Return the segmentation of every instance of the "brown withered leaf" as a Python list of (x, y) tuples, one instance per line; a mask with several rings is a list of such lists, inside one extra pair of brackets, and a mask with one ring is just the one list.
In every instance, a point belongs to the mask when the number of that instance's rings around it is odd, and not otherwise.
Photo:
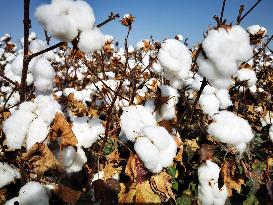
[(129, 15), (124, 17), (125, 18), (122, 18), (120, 22), (121, 22), (122, 25), (126, 26), (131, 27), (131, 26), (134, 21), (135, 17), (130, 14)]
[(81, 191), (77, 191), (63, 185), (60, 184), (56, 187), (55, 187), (53, 191), (54, 195), (55, 195), (64, 202), (68, 204), (73, 205), (77, 203), (77, 202), (80, 198), (82, 194), (82, 192)]
[(131, 182), (135, 182), (140, 183), (146, 180), (147, 178), (148, 173), (146, 169), (144, 168), (142, 163), (138, 156), (136, 155), (131, 154), (128, 160), (125, 170), (125, 174), (129, 176), (131, 180)]
[(68, 101), (67, 106), (71, 113), (75, 115), (76, 116), (80, 115), (81, 116), (86, 116), (86, 114), (88, 110), (88, 108), (82, 103), (84, 102), (79, 101), (75, 98), (73, 93), (72, 93), (68, 95), (67, 99)]
[(60, 113), (56, 113), (54, 121), (49, 134), (49, 138), (51, 142), (58, 141), (58, 138), (60, 138), (61, 145), (64, 146), (74, 146), (78, 143), (75, 134), (73, 133), (71, 125), (67, 122), (66, 118)]
[(158, 125), (163, 127), (170, 133), (171, 133), (174, 126), (174, 123), (173, 125), (172, 121), (163, 120), (159, 122)]
[(183, 164), (183, 143), (180, 137), (175, 137), (175, 140), (178, 148), (178, 152), (175, 158), (175, 161), (179, 162), (182, 166)]
[(46, 145), (42, 143), (35, 143), (27, 153), (23, 153), (21, 159), (27, 162), (33, 172), (39, 175), (41, 175), (45, 172), (50, 169), (55, 169), (58, 167), (58, 163), (56, 158), (52, 152), (50, 150), (47, 145)]
[(158, 194), (161, 198), (161, 201), (165, 201), (171, 198), (175, 200), (175, 196), (171, 188), (172, 188), (172, 184), (171, 180), (172, 180), (171, 176), (169, 175), (165, 172), (162, 172), (158, 174), (151, 177), (150, 182), (151, 182), (151, 186), (154, 192)]
[(225, 160), (223, 161), (221, 168), (221, 172), (224, 180), (224, 184), (225, 184), (227, 188), (229, 198), (231, 195), (232, 197), (232, 189), (236, 190), (239, 194), (241, 190), (241, 186), (244, 184), (244, 180), (242, 179), (238, 179), (233, 176), (234, 171), (233, 168), (232, 163)]
[(113, 163), (109, 163), (107, 164), (106, 164), (103, 170), (104, 173), (103, 178), (106, 179), (113, 177), (115, 174), (119, 174), (121, 172), (122, 168), (123, 167), (117, 167), (117, 169)]
[(130, 187), (128, 192), (119, 194), (119, 204), (160, 204), (161, 202), (160, 196), (153, 191), (148, 180), (145, 181), (141, 183), (134, 184)]

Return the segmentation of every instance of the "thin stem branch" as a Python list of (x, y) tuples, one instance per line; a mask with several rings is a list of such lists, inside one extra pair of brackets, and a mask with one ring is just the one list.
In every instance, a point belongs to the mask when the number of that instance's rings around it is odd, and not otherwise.
[(262, 0), (258, 0), (246, 13), (242, 16), (238, 22), (239, 25), (241, 21), (254, 9)]
[(111, 12), (110, 16), (108, 17), (109, 18), (97, 25), (98, 28), (101, 27), (106, 24), (112, 21), (112, 20), (116, 20), (115, 19), (120, 17), (121, 16), (117, 13), (118, 14), (115, 14)]
[(220, 16), (220, 20), (221, 24), (223, 21), (222, 21), (225, 7), (226, 1), (227, 0), (223, 0), (223, 2)]
[(65, 42), (60, 42), (56, 44), (45, 49), (35, 53), (29, 56), (29, 60), (33, 59), (33, 58), (45, 53), (49, 51), (54, 50), (54, 49), (64, 45), (67, 43)]

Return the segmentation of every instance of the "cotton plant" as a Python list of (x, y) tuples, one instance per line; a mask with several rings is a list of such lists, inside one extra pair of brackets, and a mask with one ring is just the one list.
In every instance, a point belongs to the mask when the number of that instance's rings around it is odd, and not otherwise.
[(216, 88), (221, 89), (225, 89), (233, 84), (232, 76), (236, 74), (237, 71), (240, 64), (244, 62), (249, 60), (253, 55), (253, 50), (250, 44), (250, 40), (249, 35), (241, 26), (237, 25), (229, 28), (221, 28), (213, 29), (209, 30), (207, 35), (205, 39), (202, 44), (202, 47), (205, 54), (200, 54), (197, 59), (197, 63), (199, 68), (198, 72), (204, 77), (206, 77), (211, 85)]
[(198, 187), (198, 199), (201, 201), (202, 205), (224, 205), (226, 201), (228, 195), (227, 188), (225, 184), (221, 187), (218, 186), (219, 175), (220, 173), (220, 169), (218, 165), (210, 160), (206, 160), (205, 162), (198, 167), (198, 178), (199, 182)]
[(71, 0), (52, 0), (51, 4), (45, 4), (38, 7), (35, 12), (35, 16), (40, 24), (54, 37), (62, 41), (67, 42), (71, 42), (79, 36), (78, 44), (77, 45), (79, 49), (86, 53), (91, 53), (97, 50), (101, 50), (104, 45), (104, 36), (100, 30), (95, 26), (95, 17), (93, 11), (91, 7), (87, 2), (79, 0), (75, 1)]
[(47, 136), (51, 122), (52, 122), (57, 112), (62, 112), (60, 104), (54, 100), (49, 96), (40, 95), (35, 98), (33, 102), (27, 101), (21, 104), (18, 109), (13, 112), (9, 118), (4, 121), (3, 126), (3, 130), (6, 136), (7, 144), (10, 149), (19, 149), (24, 145), (28, 150), (37, 142), (42, 142)]
[(207, 132), (217, 140), (223, 143), (234, 145), (239, 152), (242, 153), (244, 152), (247, 146), (247, 142), (248, 144), (254, 137), (251, 127), (248, 122), (248, 121), (240, 117), (239, 117), (232, 112), (228, 111), (220, 111), (220, 112), (212, 116), (213, 122), (209, 124)]

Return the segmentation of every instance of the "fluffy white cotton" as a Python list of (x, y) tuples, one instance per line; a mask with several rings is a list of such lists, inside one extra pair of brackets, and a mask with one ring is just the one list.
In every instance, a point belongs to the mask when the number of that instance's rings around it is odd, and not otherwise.
[(79, 49), (86, 53), (91, 53), (97, 50), (101, 50), (104, 45), (104, 36), (101, 31), (97, 28), (95, 28), (81, 32), (79, 39), (78, 46)]
[(15, 197), (11, 199), (6, 202), (5, 205), (14, 205), (16, 201), (17, 202), (19, 203), (19, 197)]
[(238, 71), (236, 75), (236, 77), (237, 77), (239, 81), (247, 81), (247, 86), (250, 87), (254, 86), (256, 84), (257, 80), (256, 74), (255, 71), (251, 70), (252, 69), (243, 68), (239, 70)]
[(22, 72), (23, 64), (23, 55), (21, 54), (19, 54), (11, 64), (11, 68), (12, 72), (16, 75), (21, 76)]
[(60, 150), (57, 150), (56, 154), (55, 155), (60, 162), (65, 166), (63, 167), (70, 167), (72, 165), (76, 155), (76, 151), (74, 147), (70, 146), (63, 148), (60, 154)]
[(172, 165), (174, 157), (176, 156), (177, 146), (175, 141), (165, 128), (158, 126), (145, 126), (142, 131), (143, 131), (143, 137), (138, 137), (135, 142), (134, 148), (137, 153), (147, 169), (154, 173), (157, 173), (161, 171), (163, 167), (168, 167)]
[(77, 1), (68, 0), (66, 1), (54, 1), (50, 4), (45, 4), (38, 7), (35, 12), (35, 15), (39, 23), (41, 23), (44, 28), (51, 34), (56, 38), (60, 39), (62, 41), (70, 42), (77, 36), (79, 31), (82, 31), (90, 29), (94, 26), (95, 19), (92, 8), (84, 1), (77, 0)]
[(228, 195), (226, 185), (223, 185), (223, 187), (219, 189), (218, 186), (218, 182), (220, 171), (220, 169), (218, 165), (213, 162), (209, 160), (207, 160), (204, 164), (200, 165), (198, 169), (198, 178), (199, 182), (198, 189), (198, 199), (201, 201), (203, 205), (224, 205)]
[(190, 71), (192, 61), (191, 54), (189, 50), (184, 44), (177, 40), (173, 39), (166, 39), (162, 44), (158, 54), (158, 60), (164, 70), (164, 75), (167, 79), (171, 81), (177, 79), (181, 80), (187, 78), (189, 74), (189, 69)]
[(78, 146), (83, 146), (84, 148), (88, 148), (92, 146), (92, 144), (98, 140), (100, 135), (104, 134), (105, 130), (104, 126), (102, 125), (102, 121), (98, 119), (91, 119), (90, 121), (86, 121), (88, 120), (84, 118), (76, 118), (75, 120), (74, 118), (72, 125), (72, 129), (77, 138), (78, 144)]
[(4, 186), (9, 184), (15, 180), (15, 179), (19, 179), (21, 177), (19, 172), (14, 168), (8, 164), (4, 162), (0, 162), (0, 188), (4, 187)]
[(159, 87), (161, 91), (161, 95), (168, 98), (167, 102), (163, 103), (161, 106), (160, 113), (162, 121), (163, 120), (171, 120), (175, 118), (176, 114), (176, 104), (178, 103), (178, 99), (179, 95), (177, 89), (174, 88), (170, 86), (164, 85), (162, 85)]
[(263, 27), (262, 27), (259, 25), (252, 25), (251, 27), (250, 25), (247, 29), (248, 32), (252, 35), (254, 35), (258, 33), (259, 32), (263, 32), (263, 36), (265, 36), (267, 32), (267, 29)]
[(66, 167), (66, 172), (68, 173), (72, 173), (81, 171), (83, 166), (87, 161), (87, 158), (83, 149), (79, 147), (77, 147), (77, 150), (74, 156), (73, 162), (70, 166)]
[(208, 133), (221, 142), (226, 143), (228, 143), (234, 145), (238, 148), (238, 151), (243, 152), (245, 147), (246, 147), (246, 143), (250, 142), (253, 138), (254, 136), (252, 132), (251, 127), (248, 122), (242, 118), (239, 117), (233, 113), (228, 111), (222, 111), (215, 115), (211, 118), (215, 121), (209, 125), (208, 128)]
[(223, 28), (219, 28), (216, 30), (209, 30), (207, 36), (203, 42), (202, 47), (205, 53), (207, 58), (203, 58), (205, 57), (200, 54), (197, 60), (198, 65), (200, 74), (208, 79), (212, 86), (220, 89), (223, 88), (227, 88), (231, 83), (231, 77), (237, 72), (238, 68), (241, 63), (250, 59), (253, 55), (252, 47), (250, 45), (250, 41), (248, 33), (240, 26), (236, 25), (227, 30)]
[(155, 126), (157, 124), (155, 119), (153, 115), (148, 111), (146, 110), (144, 106), (138, 105), (134, 106), (133, 104), (132, 106), (126, 107), (123, 111), (123, 113), (120, 118), (120, 123), (121, 129), (129, 140), (134, 142), (136, 138), (136, 137), (140, 136), (142, 132), (142, 128), (147, 125), (153, 125)]
[(49, 96), (43, 95), (39, 95), (34, 99), (34, 103), (37, 105), (37, 109), (36, 114), (38, 115), (49, 125), (55, 117), (55, 114), (58, 112), (62, 113), (60, 104)]
[(32, 72), (34, 79), (34, 85), (37, 90), (42, 91), (47, 91), (52, 89), (54, 84), (54, 82), (53, 80), (56, 74), (53, 68), (48, 60), (44, 58), (39, 58), (35, 63), (32, 68)]
[(42, 142), (47, 136), (49, 131), (49, 127), (47, 123), (40, 117), (38, 117), (32, 121), (29, 127), (27, 136), (26, 141), (26, 146), (28, 150), (37, 142)]
[(49, 197), (46, 190), (44, 186), (39, 183), (34, 181), (30, 181), (22, 187), (21, 188), (19, 192), (19, 204), (22, 205), (49, 205)]
[(4, 121), (3, 126), (3, 130), (6, 136), (7, 144), (9, 148), (14, 149), (20, 149), (24, 144), (26, 135), (27, 135), (29, 125), (36, 116), (35, 114), (22, 110), (16, 110), (8, 119)]
[(233, 104), (230, 98), (229, 91), (226, 89), (216, 89), (215, 92), (215, 94), (220, 104), (220, 108), (223, 109), (229, 108), (228, 107), (233, 105)]
[(204, 113), (209, 115), (210, 116), (211, 116), (216, 113), (217, 113), (220, 107), (220, 104), (218, 98), (213, 94), (203, 94), (200, 96), (199, 103), (200, 105), (202, 110)]
[[(46, 42), (39, 39), (36, 39), (32, 41), (31, 42), (29, 46), (29, 50), (32, 52), (30, 53), (36, 53), (45, 49), (49, 47), (48, 46)], [(53, 51), (49, 51), (41, 55), (45, 58), (48, 59), (54, 59), (55, 56)]]

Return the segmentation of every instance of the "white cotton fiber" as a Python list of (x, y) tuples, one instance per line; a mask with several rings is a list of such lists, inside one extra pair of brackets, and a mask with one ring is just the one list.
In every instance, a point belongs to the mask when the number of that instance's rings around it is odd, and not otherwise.
[(176, 114), (176, 104), (178, 103), (178, 99), (179, 95), (177, 89), (174, 88), (170, 86), (164, 85), (162, 85), (159, 87), (161, 91), (161, 95), (168, 98), (167, 102), (163, 103), (160, 110), (161, 120), (171, 120), (175, 118)]
[(22, 205), (49, 205), (49, 197), (46, 190), (44, 186), (39, 183), (34, 181), (30, 181), (22, 187), (21, 188), (19, 192), (19, 204)]
[(0, 188), (4, 187), (4, 186), (9, 184), (15, 180), (15, 179), (19, 179), (21, 177), (19, 172), (14, 168), (8, 164), (4, 162), (0, 162)]
[(243, 68), (239, 70), (238, 71), (236, 75), (236, 77), (237, 77), (239, 81), (247, 81), (247, 87), (251, 87), (255, 85), (257, 80), (257, 79), (255, 71), (251, 70), (252, 69)]
[(252, 35), (254, 35), (258, 33), (259, 32), (263, 32), (263, 36), (265, 36), (267, 33), (267, 29), (263, 27), (262, 27), (259, 25), (251, 25), (253, 26), (249, 26), (247, 29), (248, 32)]
[(19, 54), (11, 64), (11, 69), (14, 74), (20, 76), (22, 75), (23, 63), (23, 55), (21, 54)]
[(27, 136), (28, 128), (31, 122), (36, 116), (35, 114), (22, 110), (16, 110), (8, 119), (4, 121), (3, 126), (3, 130), (6, 136), (7, 144), (9, 148), (14, 149), (19, 149), (24, 145), (26, 134)]
[(254, 136), (252, 132), (251, 128), (248, 122), (242, 118), (239, 117), (233, 113), (228, 111), (222, 111), (215, 115), (211, 118), (215, 121), (209, 125), (208, 128), (208, 133), (214, 137), (217, 140), (224, 143), (228, 143), (234, 145), (239, 147), (237, 148), (241, 148), (239, 151), (243, 152), (242, 148), (247, 146), (243, 146), (252, 140)]
[(60, 150), (57, 150), (56, 154), (55, 155), (58, 160), (65, 166), (63, 167), (70, 167), (73, 163), (74, 159), (76, 155), (76, 151), (74, 147), (70, 146), (64, 148), (62, 148), (62, 152), (60, 154)]
[(16, 201), (17, 202), (19, 203), (19, 197), (15, 197), (11, 199), (6, 202), (5, 205), (14, 205)]
[(29, 127), (27, 136), (26, 141), (26, 147), (28, 151), (36, 142), (41, 142), (47, 137), (49, 130), (48, 124), (45, 122), (44, 121), (41, 117), (38, 117), (31, 122)]
[(123, 111), (123, 113), (120, 118), (120, 123), (121, 129), (129, 140), (134, 142), (136, 138), (137, 137), (141, 135), (142, 128), (147, 125), (156, 125), (157, 123), (154, 117), (150, 112), (146, 110), (144, 106), (138, 105), (131, 105), (133, 106), (126, 107)]
[(82, 51), (86, 53), (91, 53), (97, 50), (101, 50), (104, 45), (104, 36), (101, 31), (97, 28), (93, 28), (93, 29), (83, 31), (80, 35), (78, 44), (78, 48)]
[(164, 127), (156, 126), (145, 126), (142, 131), (143, 133), (143, 137), (138, 137), (135, 142), (134, 148), (137, 153), (147, 169), (154, 173), (157, 173), (161, 171), (163, 167), (168, 167), (172, 165), (174, 157), (176, 156), (177, 147), (176, 143), (174, 139), (168, 132)]
[(220, 105), (218, 98), (213, 94), (203, 94), (200, 96), (199, 103), (203, 112), (208, 115), (211, 116), (219, 111)]
[(229, 108), (228, 107), (233, 105), (233, 104), (230, 98), (229, 91), (226, 89), (216, 89), (215, 92), (215, 94), (220, 104), (220, 108), (223, 109)]
[(208, 159), (204, 164), (200, 165), (198, 169), (198, 178), (199, 182), (198, 189), (198, 198), (202, 203), (204, 205), (224, 205), (228, 195), (226, 185), (223, 185), (223, 187), (219, 189), (218, 186), (218, 182), (220, 171), (220, 169), (218, 165)]
[(83, 149), (79, 147), (77, 147), (77, 150), (75, 154), (73, 162), (70, 166), (66, 167), (66, 172), (68, 173), (72, 173), (81, 171), (83, 166), (87, 161), (87, 158)]

